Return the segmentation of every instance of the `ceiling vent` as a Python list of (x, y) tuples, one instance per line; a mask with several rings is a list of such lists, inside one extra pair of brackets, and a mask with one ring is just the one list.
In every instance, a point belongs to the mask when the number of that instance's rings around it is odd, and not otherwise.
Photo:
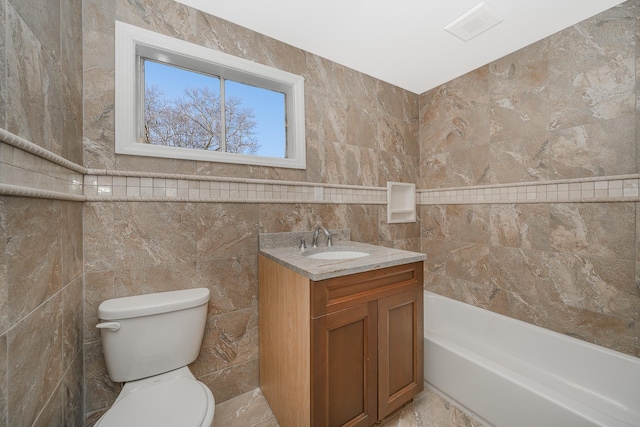
[(484, 2), (482, 2), (446, 26), (445, 30), (466, 42), (482, 33), (503, 21), (503, 18), (488, 5)]

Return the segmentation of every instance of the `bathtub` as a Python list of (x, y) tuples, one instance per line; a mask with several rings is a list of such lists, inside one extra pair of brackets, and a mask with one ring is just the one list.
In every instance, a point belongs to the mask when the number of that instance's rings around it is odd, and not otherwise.
[(619, 427), (640, 426), (640, 359), (617, 352), (425, 291), (424, 313), (425, 383), (485, 423), (499, 427), (569, 427), (606, 426)]

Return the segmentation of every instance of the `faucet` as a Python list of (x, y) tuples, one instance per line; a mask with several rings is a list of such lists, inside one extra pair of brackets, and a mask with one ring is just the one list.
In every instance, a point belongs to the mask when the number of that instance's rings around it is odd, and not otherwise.
[(330, 232), (325, 228), (321, 226), (318, 226), (314, 231), (312, 239), (312, 247), (315, 247), (314, 248), (318, 246), (317, 241), (319, 233), (321, 229), (327, 238), (326, 245), (327, 246), (332, 246), (332, 236)]

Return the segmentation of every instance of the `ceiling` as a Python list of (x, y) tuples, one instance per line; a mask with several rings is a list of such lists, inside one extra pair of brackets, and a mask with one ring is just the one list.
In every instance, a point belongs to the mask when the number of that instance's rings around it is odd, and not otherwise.
[(487, 4), (503, 18), (502, 22), (466, 43), (444, 30), (445, 26), (479, 4), (480, 0), (328, 0), (313, 3), (307, 0), (176, 0), (182, 3), (235, 23), (400, 87), (419, 94), (594, 15), (621, 3), (621, 0), (485, 0)]

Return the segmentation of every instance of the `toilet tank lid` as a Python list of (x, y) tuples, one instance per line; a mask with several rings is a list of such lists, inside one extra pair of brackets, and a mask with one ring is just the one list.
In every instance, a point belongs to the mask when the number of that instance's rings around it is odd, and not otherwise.
[(103, 301), (98, 308), (98, 317), (102, 320), (114, 320), (146, 316), (180, 310), (195, 307), (207, 303), (210, 298), (210, 291), (206, 288), (195, 288), (190, 289), (164, 292), (118, 298)]

